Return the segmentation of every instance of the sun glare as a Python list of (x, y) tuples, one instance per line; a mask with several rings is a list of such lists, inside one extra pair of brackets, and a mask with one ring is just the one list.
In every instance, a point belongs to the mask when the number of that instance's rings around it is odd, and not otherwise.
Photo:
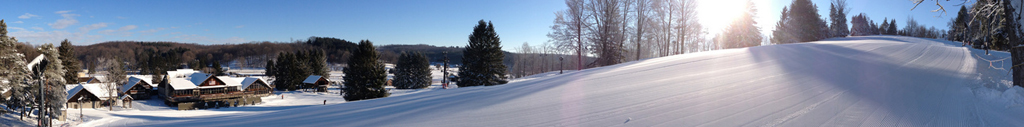
[(741, 0), (698, 0), (698, 17), (700, 21), (712, 34), (717, 33), (723, 29), (725, 29), (732, 21), (740, 16), (744, 10), (743, 9), (744, 3), (747, 1)]

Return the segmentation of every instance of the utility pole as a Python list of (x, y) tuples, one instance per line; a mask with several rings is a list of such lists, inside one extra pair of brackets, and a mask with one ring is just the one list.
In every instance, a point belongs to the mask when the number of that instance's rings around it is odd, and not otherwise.
[(45, 112), (45, 94), (44, 90), (45, 84), (44, 86), (43, 81), (44, 77), (42, 75), (43, 71), (41, 66), (38, 64), (34, 66), (36, 68), (35, 71), (38, 78), (37, 81), (39, 84), (39, 94), (38, 99), (39, 97), (39, 102), (37, 106), (39, 111), (37, 115), (38, 121), (38, 125), (36, 125), (41, 127), (46, 125), (42, 123), (46, 120), (44, 118), (46, 113)]
[(448, 63), (449, 59), (447, 55), (447, 51), (446, 51), (442, 52), (442, 53), (444, 57), (443, 60), (443, 71), (442, 69), (443, 74), (442, 81), (442, 85), (443, 89), (447, 89), (448, 87), (447, 78), (448, 80)]

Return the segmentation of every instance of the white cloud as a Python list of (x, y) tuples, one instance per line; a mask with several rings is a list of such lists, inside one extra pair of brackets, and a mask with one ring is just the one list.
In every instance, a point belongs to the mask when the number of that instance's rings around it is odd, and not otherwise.
[(126, 36), (130, 36), (133, 34), (130, 30), (136, 29), (138, 27), (135, 25), (128, 25), (121, 27), (116, 30), (113, 30), (111, 29), (99, 31), (98, 33), (109, 35), (115, 35)]
[(30, 31), (27, 30), (23, 31), (10, 32), (9, 34), (14, 37), (17, 37), (19, 41), (23, 42), (27, 42), (39, 44), (46, 43), (58, 43), (65, 39), (71, 40), (74, 44), (78, 45), (88, 43), (95, 43), (103, 37), (99, 35), (89, 35), (86, 33), (79, 32), (73, 33), (66, 31)]
[(244, 25), (238, 25), (240, 26), (235, 26), (235, 28), (244, 28), (246, 26)]
[(106, 23), (95, 23), (97, 24), (93, 24), (85, 26), (79, 28), (80, 31), (86, 32), (97, 29), (103, 28), (108, 26), (108, 24)]
[(145, 34), (158, 32), (167, 29), (165, 28), (155, 28), (157, 29), (152, 29), (140, 31), (137, 32), (142, 33), (144, 33)]
[(31, 29), (40, 31), (44, 31), (44, 28), (40, 27), (31, 27)]
[(123, 27), (122, 27), (117, 30), (122, 31), (127, 31), (132, 30), (137, 28), (137, 26), (135, 25), (128, 25)]
[(50, 26), (55, 29), (63, 29), (67, 27), (79, 23), (77, 22), (79, 21), (74, 18), (81, 15), (69, 13), (72, 11), (57, 11), (56, 14), (60, 14), (63, 18), (64, 19), (58, 19), (57, 21), (53, 23), (49, 23)]
[(16, 21), (11, 23), (20, 23), (18, 24), (23, 23), (25, 22), (22, 21)]
[(6, 27), (11, 30), (8, 31), (16, 31), (14, 30), (21, 31), (25, 31), (26, 29), (18, 27)]
[(26, 13), (18, 17), (20, 19), (27, 19), (35, 17), (38, 17), (38, 15), (30, 14), (31, 13)]

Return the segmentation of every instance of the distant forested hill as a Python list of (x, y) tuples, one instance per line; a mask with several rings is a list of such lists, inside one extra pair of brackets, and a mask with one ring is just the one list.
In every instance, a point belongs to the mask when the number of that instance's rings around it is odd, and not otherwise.
[[(100, 59), (118, 57), (129, 63), (138, 63), (145, 60), (148, 53), (178, 55), (178, 57), (172, 57), (162, 56), (161, 59), (172, 58), (179, 58), (182, 65), (197, 66), (201, 63), (209, 64), (213, 61), (218, 61), (227, 67), (231, 62), (238, 61), (231, 66), (244, 67), (262, 68), (266, 61), (277, 57), (278, 53), (314, 50), (324, 50), (327, 54), (328, 62), (332, 64), (344, 64), (351, 55), (350, 51), (355, 49), (356, 44), (351, 41), (328, 37), (311, 37), (305, 41), (285, 42), (254, 42), (238, 44), (227, 44), (205, 45), (190, 43), (168, 42), (113, 41), (83, 46), (76, 46), (75, 52), (86, 68), (92, 67), (91, 63), (95, 63)], [(460, 64), (463, 48), (456, 46), (437, 46), (422, 44), (414, 45), (381, 45), (378, 49), (381, 53), (381, 61), (389, 63), (394, 63), (402, 52), (421, 52), (427, 55), (431, 62), (441, 62), (444, 57), (441, 52), (447, 52), (451, 64)], [(505, 64), (511, 65), (515, 53), (506, 52)], [(25, 52), (29, 54), (39, 54), (34, 52)]]

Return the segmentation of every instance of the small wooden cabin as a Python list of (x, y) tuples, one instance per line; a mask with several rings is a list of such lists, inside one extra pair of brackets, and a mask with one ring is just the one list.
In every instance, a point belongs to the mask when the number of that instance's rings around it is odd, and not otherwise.
[(145, 80), (145, 78), (143, 77), (139, 77), (131, 76), (133, 77), (129, 77), (128, 83), (124, 85), (120, 88), (120, 94), (124, 95), (128, 95), (132, 97), (134, 99), (143, 99), (141, 100), (149, 99), (152, 94), (152, 88), (153, 88), (149, 81)]
[(330, 81), (325, 77), (317, 75), (310, 75), (310, 76), (306, 78), (303, 82), (305, 87), (303, 88), (314, 88), (319, 92), (325, 92), (327, 91), (327, 87), (330, 83)]
[(79, 84), (75, 85), (69, 85), (67, 91), (68, 91), (66, 100), (66, 104), (67, 108), (71, 108), (75, 109), (80, 108), (97, 108), (102, 107), (102, 99), (88, 89), (85, 88), (84, 84)]

